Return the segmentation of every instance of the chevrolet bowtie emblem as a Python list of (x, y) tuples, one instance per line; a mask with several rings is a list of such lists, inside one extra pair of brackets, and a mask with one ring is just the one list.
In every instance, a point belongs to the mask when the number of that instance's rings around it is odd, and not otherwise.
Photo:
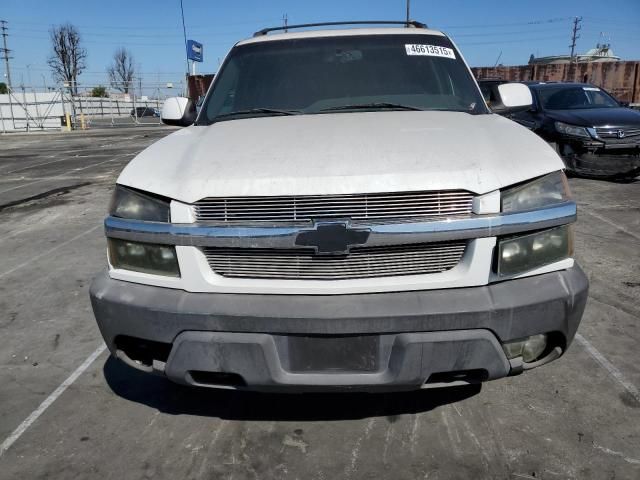
[(347, 221), (328, 221), (326, 222), (316, 222), (313, 230), (306, 230), (298, 234), (295, 241), (296, 245), (314, 248), (317, 254), (343, 255), (348, 254), (351, 247), (365, 244), (370, 234), (370, 230), (365, 228), (357, 228), (351, 227)]

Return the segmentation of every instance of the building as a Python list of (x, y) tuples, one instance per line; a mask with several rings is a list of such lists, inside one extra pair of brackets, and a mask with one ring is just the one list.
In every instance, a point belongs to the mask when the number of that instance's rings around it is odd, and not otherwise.
[[(580, 54), (576, 55), (573, 61), (579, 63), (604, 62), (615, 62), (620, 61), (620, 57), (613, 54), (610, 44), (602, 44), (598, 43), (595, 48), (593, 48), (584, 54)], [(570, 55), (566, 55), (548, 56), (536, 58), (532, 55), (529, 60), (529, 65), (562, 64), (567, 64), (571, 63), (572, 59)]]

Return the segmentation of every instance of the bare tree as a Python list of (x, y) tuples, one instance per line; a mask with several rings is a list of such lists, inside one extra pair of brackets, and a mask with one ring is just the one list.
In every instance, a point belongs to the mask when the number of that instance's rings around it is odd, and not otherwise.
[(81, 38), (78, 30), (72, 24), (69, 23), (55, 27), (52, 27), (50, 31), (50, 37), (52, 44), (53, 53), (48, 60), (48, 64), (52, 70), (53, 75), (56, 80), (68, 83), (73, 93), (77, 95), (77, 81), (78, 77), (86, 67), (87, 51), (80, 46)]
[(115, 88), (126, 94), (131, 89), (135, 73), (134, 60), (131, 52), (123, 47), (119, 47), (114, 53), (113, 58), (113, 62), (107, 69), (107, 71), (111, 85)]

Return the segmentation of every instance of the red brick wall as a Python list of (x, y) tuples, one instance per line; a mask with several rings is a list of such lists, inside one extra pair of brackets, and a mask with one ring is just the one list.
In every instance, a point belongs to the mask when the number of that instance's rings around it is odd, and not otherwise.
[(623, 61), (619, 62), (599, 62), (572, 64), (553, 64), (491, 67), (475, 67), (471, 69), (477, 78), (501, 78), (512, 81), (526, 81), (530, 80), (543, 81), (565, 81), (586, 82), (594, 84), (606, 90), (615, 96), (620, 101), (636, 103), (640, 103), (640, 61)]

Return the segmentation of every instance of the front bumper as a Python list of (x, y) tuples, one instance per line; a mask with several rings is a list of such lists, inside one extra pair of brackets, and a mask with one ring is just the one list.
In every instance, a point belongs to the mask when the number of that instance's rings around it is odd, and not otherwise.
[(571, 141), (565, 142), (561, 141), (559, 151), (568, 169), (580, 175), (599, 177), (633, 177), (640, 174), (640, 145), (623, 148), (619, 145), (607, 145), (600, 142), (583, 142)]
[[(522, 371), (522, 361), (506, 359), (500, 343), (542, 333), (552, 333), (558, 347), (564, 351), (574, 337), (586, 303), (588, 282), (581, 269), (576, 266), (571, 269), (479, 287), (425, 291), (348, 295), (300, 296), (193, 293), (114, 280), (104, 271), (93, 280), (90, 292), (93, 309), (101, 332), (111, 352), (134, 367), (163, 374), (176, 382), (190, 385), (242, 387), (259, 390), (287, 390), (344, 389), (369, 391), (412, 389), (440, 385), (437, 379), (444, 379), (451, 384), (499, 378)], [(167, 354), (144, 362), (135, 361), (122, 345), (130, 345), (132, 339), (166, 347)]]

